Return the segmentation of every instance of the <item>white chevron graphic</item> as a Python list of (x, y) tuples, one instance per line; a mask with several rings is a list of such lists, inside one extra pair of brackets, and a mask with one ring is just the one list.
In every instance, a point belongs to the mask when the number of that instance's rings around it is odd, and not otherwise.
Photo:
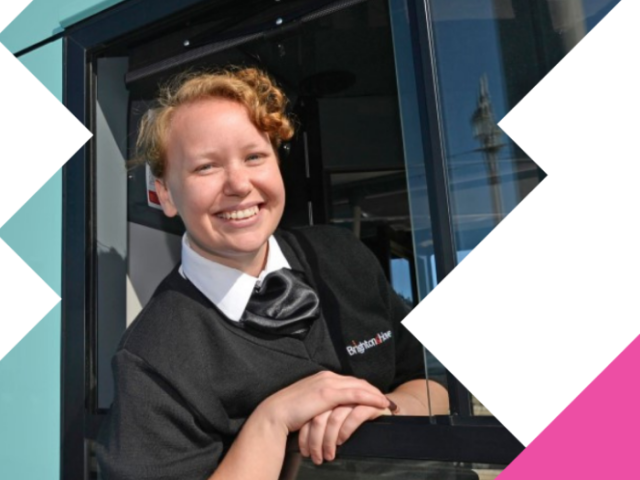
[[(0, 143), (2, 150), (0, 154), (0, 228), (12, 217), (92, 135), (67, 110), (4, 46), (0, 44)], [(2, 241), (0, 247), (0, 360), (61, 300), (51, 288)], [(30, 2), (24, 1), (2, 3), (0, 10), (0, 25), (5, 26)]]
[(0, 334), (0, 360), (15, 347), (18, 343), (61, 299), (1, 238), (0, 238), (0, 264), (2, 268), (0, 275)]
[[(640, 187), (639, 121), (640, 109), (640, 70), (638, 66), (640, 1), (623, 0), (499, 124), (549, 176), (406, 318), (405, 324), (525, 446), (547, 427), (640, 332), (640, 308), (637, 300), (640, 289)], [(607, 421), (604, 417), (616, 404), (616, 392), (611, 392), (611, 401), (585, 422)]]
[(18, 15), (21, 12), (30, 4), (32, 0), (3, 0), (0, 4), (0, 32), (6, 28)]

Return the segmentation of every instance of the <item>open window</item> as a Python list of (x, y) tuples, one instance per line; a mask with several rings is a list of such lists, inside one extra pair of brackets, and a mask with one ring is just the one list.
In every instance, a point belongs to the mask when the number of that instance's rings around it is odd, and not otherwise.
[[(498, 175), (482, 169), (490, 162), (481, 149), (462, 158), (454, 151), (455, 141), (474, 142), (474, 112), (479, 108), (475, 92), (471, 104), (456, 104), (456, 84), (454, 51), (457, 20), (476, 28), (475, 21), (492, 21), (493, 1), (484, 2), (480, 14), (467, 2), (456, 2), (455, 17), (443, 2), (410, 0), (226, 1), (143, 0), (125, 3), (69, 30), (67, 38), (66, 104), (95, 132), (95, 139), (65, 167), (65, 275), (64, 290), (65, 354), (63, 478), (89, 478), (95, 469), (91, 462), (91, 442), (114, 394), (109, 361), (124, 330), (150, 298), (157, 285), (179, 260), (182, 225), (179, 219), (167, 219), (157, 207), (149, 173), (144, 167), (127, 170), (140, 119), (156, 95), (158, 86), (183, 70), (213, 69), (229, 65), (258, 66), (268, 71), (285, 91), (298, 124), (296, 137), (279, 152), (288, 195), (283, 225), (289, 228), (330, 223), (351, 230), (373, 251), (395, 290), (413, 306), (439, 283), (475, 244), (465, 243), (470, 235), (476, 242), (494, 226), (497, 213), (490, 211), (497, 190), (513, 204), (499, 211), (502, 216), (543, 177), (530, 160), (518, 157)], [(451, 401), (450, 415), (421, 418), (390, 418), (366, 424), (341, 450), (338, 462), (319, 469), (297, 457), (293, 446), (283, 478), (315, 479), (353, 475), (366, 479), (384, 471), (398, 478), (492, 478), (522, 450), (522, 446), (490, 415), (438, 361), (425, 351), (427, 377), (447, 385)], [(486, 214), (470, 216), (462, 209), (486, 207)], [(497, 176), (506, 181), (494, 188), (490, 180)], [(514, 7), (518, 22), (526, 14)], [(510, 24), (502, 24), (500, 32), (508, 32)], [(513, 61), (505, 52), (500, 61)]]

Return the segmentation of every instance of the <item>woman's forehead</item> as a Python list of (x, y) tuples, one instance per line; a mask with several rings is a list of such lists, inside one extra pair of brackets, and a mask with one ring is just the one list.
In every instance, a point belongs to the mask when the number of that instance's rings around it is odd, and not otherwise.
[(253, 137), (253, 141), (259, 143), (261, 139), (268, 135), (258, 129), (252, 121), (247, 110), (243, 105), (233, 101), (224, 99), (207, 99), (178, 107), (174, 113), (169, 130), (169, 139), (184, 138), (196, 139), (204, 141), (211, 139), (223, 141), (231, 136), (236, 137)]
[(209, 122), (225, 122), (243, 120), (251, 122), (247, 108), (239, 102), (224, 98), (215, 97), (213, 98), (205, 98), (196, 100), (177, 107), (172, 116), (171, 126), (173, 127), (177, 124), (185, 123), (200, 123), (205, 120)]
[(242, 149), (261, 148), (272, 145), (267, 133), (259, 130), (253, 123), (250, 118), (247, 110), (243, 105), (231, 100), (217, 99), (207, 99), (181, 106), (175, 111), (167, 137), (167, 153), (172, 157), (172, 151), (191, 156), (211, 156), (230, 149)]

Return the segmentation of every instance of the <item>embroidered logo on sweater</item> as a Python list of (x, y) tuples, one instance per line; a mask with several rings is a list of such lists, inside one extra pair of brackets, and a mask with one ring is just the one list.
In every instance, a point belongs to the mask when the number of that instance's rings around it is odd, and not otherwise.
[(353, 356), (359, 354), (364, 354), (366, 350), (377, 346), (388, 340), (392, 337), (392, 333), (389, 329), (389, 331), (379, 333), (374, 337), (370, 339), (361, 341), (357, 344), (356, 341), (352, 341), (352, 345), (347, 345), (346, 348), (350, 356)]

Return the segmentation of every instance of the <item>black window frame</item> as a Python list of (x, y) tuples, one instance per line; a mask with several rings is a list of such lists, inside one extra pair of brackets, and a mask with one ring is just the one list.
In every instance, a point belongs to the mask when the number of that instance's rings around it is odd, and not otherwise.
[[(95, 281), (97, 255), (95, 237), (95, 142), (91, 140), (76, 153), (63, 168), (63, 246), (61, 414), (61, 479), (89, 479), (89, 456), (87, 440), (95, 438), (105, 412), (98, 409), (94, 386), (96, 349)], [(364, 425), (339, 452), (346, 456), (465, 462), (507, 465), (525, 448), (493, 417), (472, 417), (469, 391), (448, 373), (451, 415), (439, 417), (384, 418)], [(219, 4), (222, 0), (126, 0), (70, 28), (63, 33), (64, 71), (63, 103), (86, 126), (94, 132), (93, 110), (96, 103), (96, 57), (105, 47), (159, 33)], [(455, 267), (456, 262), (449, 193), (439, 114), (437, 79), (428, 0), (408, 0), (410, 22), (423, 131), (427, 132), (424, 144), (424, 156), (433, 228), (438, 282)], [(291, 442), (291, 450), (296, 450), (295, 442)]]

